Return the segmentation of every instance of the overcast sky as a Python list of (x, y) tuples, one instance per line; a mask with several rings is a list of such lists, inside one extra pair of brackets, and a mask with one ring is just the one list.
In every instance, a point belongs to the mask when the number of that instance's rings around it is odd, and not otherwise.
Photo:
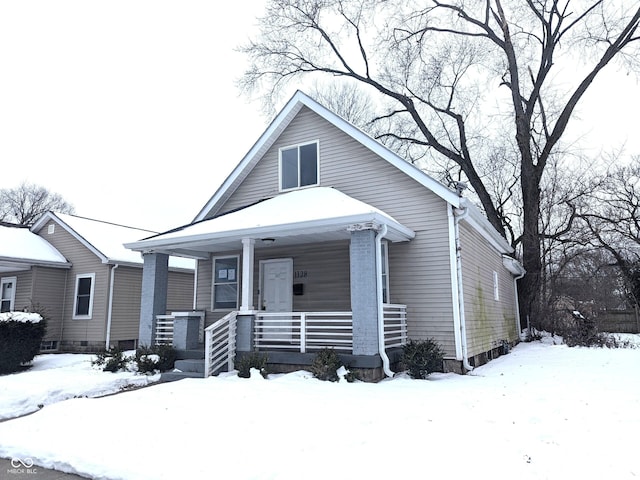
[[(224, 2), (208, 0), (171, 1), (161, 0), (84, 0), (6, 1), (0, 3), (0, 188), (12, 188), (24, 181), (40, 184), (61, 195), (74, 205), (78, 215), (149, 229), (164, 230), (190, 222), (263, 131), (269, 121), (260, 114), (258, 101), (250, 105), (240, 97), (235, 83), (246, 67), (244, 56), (233, 51), (255, 31), (255, 17), (262, 13), (263, 0)], [(633, 138), (640, 109), (640, 93), (634, 78), (625, 77), (626, 88), (611, 89), (603, 78), (583, 107), (593, 110), (589, 125), (580, 125), (579, 132), (605, 147), (628, 140), (637, 154), (639, 142)], [(621, 118), (620, 111), (633, 112)], [(626, 89), (624, 97), (614, 95)]]

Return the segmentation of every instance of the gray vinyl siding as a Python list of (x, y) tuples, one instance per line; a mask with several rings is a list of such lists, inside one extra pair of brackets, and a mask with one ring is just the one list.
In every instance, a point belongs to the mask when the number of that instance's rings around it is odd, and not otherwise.
[(0, 274), (0, 278), (5, 278), (16, 277), (16, 282), (15, 289), (16, 287), (13, 309), (15, 311), (20, 311), (32, 304), (32, 298), (33, 286), (32, 281), (33, 275), (31, 270), (26, 271), (6, 272)]
[(16, 293), (14, 305), (14, 310), (19, 311), (32, 308), (45, 316), (47, 320), (47, 326), (44, 341), (54, 340), (59, 341), (62, 328), (62, 300), (64, 296), (64, 290), (67, 270), (33, 266), (30, 270), (4, 273), (0, 277), (16, 277)]
[[(401, 223), (415, 231), (416, 237), (410, 242), (398, 243), (389, 245), (390, 301), (407, 305), (409, 336), (418, 339), (432, 337), (443, 346), (448, 357), (455, 356), (447, 210), (446, 202), (429, 190), (308, 109), (304, 107), (219, 211), (226, 212), (278, 194), (278, 148), (318, 140), (320, 156), (320, 185), (335, 188), (352, 197), (370, 204), (384, 211)], [(315, 255), (325, 261), (331, 258), (332, 252), (324, 253), (325, 245), (316, 245), (317, 251)], [(331, 305), (323, 310), (333, 310)], [(348, 269), (348, 249), (346, 264)], [(344, 305), (339, 300), (336, 305)]]
[[(293, 259), (293, 274), (305, 272), (303, 277), (293, 279), (294, 284), (299, 283), (303, 284), (303, 295), (293, 295), (293, 311), (350, 311), (350, 282), (349, 241), (339, 241), (320, 244), (308, 244), (291, 247), (279, 247), (256, 248), (254, 259), (254, 293), (253, 304), (256, 309), (260, 309), (259, 301), (260, 262), (264, 260), (281, 259)], [(228, 310), (218, 311), (211, 311), (212, 261), (202, 261), (199, 265), (198, 310), (205, 310), (207, 324), (211, 324), (229, 312)], [(223, 256), (241, 255), (240, 251), (223, 254), (216, 254), (216, 257)]]
[[(194, 273), (170, 271), (168, 275), (167, 310), (168, 312), (175, 311), (189, 311), (193, 309), (194, 287)], [(139, 296), (138, 298), (138, 303), (140, 303)]]
[[(72, 263), (72, 267), (69, 271), (66, 291), (64, 299), (64, 342), (89, 342), (96, 345), (104, 345), (105, 340), (110, 266), (102, 263), (97, 256), (57, 223), (49, 221), (38, 233), (57, 249), (66, 259)], [(77, 275), (95, 274), (95, 279), (92, 314), (90, 319), (74, 319), (75, 291)], [(54, 234), (48, 234), (48, 226), (51, 222), (56, 224)]]
[(114, 287), (111, 326), (110, 344), (117, 345), (119, 341), (138, 339), (139, 333), (140, 306), (142, 269), (124, 266), (119, 266), (114, 272)]
[[(504, 266), (502, 260), (502, 255), (494, 249), (474, 230), (469, 227), (465, 221), (460, 223), (464, 302), (468, 347), (468, 353), (470, 357), (500, 346), (502, 341), (514, 342), (517, 338), (515, 299), (515, 291), (513, 277)], [(494, 300), (494, 282), (493, 275), (494, 271), (498, 273), (499, 293), (499, 301)]]
[(47, 327), (46, 334), (43, 340), (48, 341), (60, 341), (64, 326), (63, 319), (63, 301), (65, 288), (68, 277), (68, 270), (48, 268), (44, 267), (33, 267), (32, 272), (33, 292), (32, 297), (34, 306), (42, 306), (47, 318)]

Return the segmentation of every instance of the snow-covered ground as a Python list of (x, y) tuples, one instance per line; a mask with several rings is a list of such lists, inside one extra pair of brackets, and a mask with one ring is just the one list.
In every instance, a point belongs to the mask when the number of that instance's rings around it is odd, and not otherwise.
[(0, 421), (34, 412), (47, 405), (76, 397), (97, 397), (117, 392), (130, 386), (142, 386), (158, 380), (159, 376), (143, 376), (132, 372), (110, 373), (91, 366), (91, 360), (96, 357), (86, 354), (48, 354), (36, 356), (32, 363), (32, 367), (26, 372), (0, 376)]
[[(508, 478), (529, 479), (628, 479), (640, 477), (640, 464), (637, 453), (637, 435), (640, 430), (640, 349), (577, 349), (543, 342), (520, 344), (511, 353), (475, 370), (471, 375), (433, 374), (430, 380), (412, 380), (403, 375), (376, 384), (320, 382), (304, 372), (243, 379), (231, 374), (206, 379), (189, 379), (100, 398), (76, 398), (48, 405), (35, 414), (0, 423), (0, 457), (30, 459), (38, 465), (98, 478), (131, 480), (188, 478), (273, 479), (435, 478), (470, 479)], [(44, 372), (39, 369), (18, 375), (11, 388), (31, 397), (31, 377)], [(0, 389), (9, 377), (0, 377)], [(0, 404), (7, 403), (3, 393)]]

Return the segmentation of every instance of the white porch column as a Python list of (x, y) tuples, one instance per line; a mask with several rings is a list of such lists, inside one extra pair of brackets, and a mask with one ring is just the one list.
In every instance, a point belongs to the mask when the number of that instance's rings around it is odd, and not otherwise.
[(253, 299), (253, 281), (254, 259), (254, 251), (255, 239), (249, 238), (243, 238), (242, 243), (243, 247), (242, 254), (241, 304), (240, 311), (245, 312), (250, 310), (254, 310)]

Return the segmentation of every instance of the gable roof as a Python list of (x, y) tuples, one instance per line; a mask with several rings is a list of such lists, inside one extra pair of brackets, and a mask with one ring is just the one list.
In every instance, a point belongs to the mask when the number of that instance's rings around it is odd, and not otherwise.
[(386, 238), (392, 241), (405, 241), (413, 238), (416, 234), (384, 212), (366, 203), (353, 198), (331, 187), (311, 187), (285, 193), (238, 210), (209, 219), (198, 222), (137, 242), (127, 243), (126, 247), (138, 250), (152, 249), (156, 251), (179, 252), (184, 255), (198, 256), (200, 252), (222, 251), (237, 248), (237, 243), (244, 238), (261, 238), (268, 237), (281, 245), (317, 241), (321, 238), (325, 240), (347, 239), (349, 235), (348, 228), (355, 225), (366, 224), (387, 225)]
[[(139, 252), (132, 251), (124, 247), (124, 243), (148, 237), (156, 232), (116, 224), (67, 214), (48, 212), (38, 219), (31, 229), (32, 232), (39, 232), (49, 221), (53, 221), (64, 229), (100, 259), (102, 263), (108, 264), (123, 263), (142, 267), (143, 260)], [(169, 267), (193, 270), (195, 268), (193, 260), (183, 258), (169, 257)]]
[(383, 145), (353, 125), (300, 91), (297, 91), (273, 120), (258, 140), (197, 215), (193, 222), (201, 221), (211, 214), (217, 214), (219, 209), (238, 187), (297, 114), (303, 106), (308, 108), (401, 171), (412, 178), (455, 207), (460, 206), (460, 199), (456, 193), (405, 160)]
[(28, 228), (18, 227), (4, 224), (0, 226), (0, 272), (16, 271), (28, 269), (32, 266), (44, 266), (60, 268), (70, 268), (71, 264), (67, 262), (63, 255), (44, 239), (32, 232)]

